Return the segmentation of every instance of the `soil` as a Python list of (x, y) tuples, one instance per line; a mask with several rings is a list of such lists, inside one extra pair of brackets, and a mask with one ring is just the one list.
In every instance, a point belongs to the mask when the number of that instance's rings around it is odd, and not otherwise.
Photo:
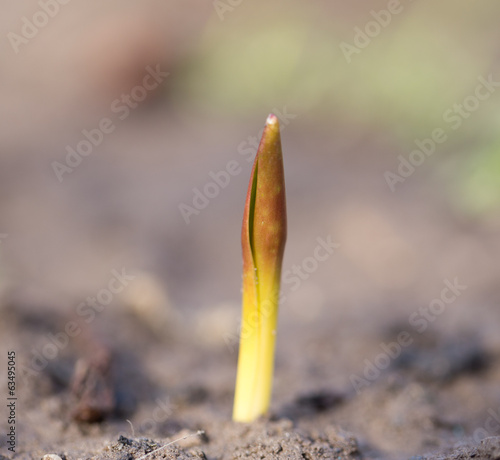
[[(145, 102), (60, 182), (53, 170), (53, 161), (63, 162), (67, 149), (82, 140), (82, 129), (92, 129), (109, 110), (108, 83), (116, 80), (110, 59), (111, 69), (102, 87), (105, 109), (81, 105), (85, 97), (70, 99), (56, 78), (67, 78), (64, 72), (37, 73), (48, 66), (19, 60), (24, 80), (19, 80), (9, 64), (10, 91), (2, 91), (2, 118), (0, 195), (0, 459), (40, 459), (51, 453), (61, 459), (323, 459), (500, 459), (500, 369), (499, 300), (500, 220), (496, 214), (471, 219), (455, 207), (440, 171), (452, 168), (459, 160), (444, 148), (391, 193), (383, 173), (397, 168), (400, 153), (392, 134), (334, 119), (321, 124), (310, 113), (297, 114), (283, 132), (289, 229), (283, 271), (283, 294), (277, 338), (275, 377), (271, 413), (251, 425), (231, 422), (236, 365), (241, 276), (240, 225), (251, 164), (237, 147), (261, 129), (268, 112), (236, 120), (177, 106), (174, 95)], [(193, 205), (194, 196), (233, 160), (242, 168), (185, 222), (179, 204)], [(15, 453), (9, 451), (7, 352), (15, 352)], [(315, 258), (317, 246), (334, 242), (328, 257)], [(130, 68), (142, 71), (144, 53), (139, 49), (140, 62)], [(136, 71), (122, 85), (135, 84)], [(156, 38), (148, 32), (143, 46)], [(66, 55), (55, 54), (59, 66)], [(150, 29), (141, 22), (136, 32)]]

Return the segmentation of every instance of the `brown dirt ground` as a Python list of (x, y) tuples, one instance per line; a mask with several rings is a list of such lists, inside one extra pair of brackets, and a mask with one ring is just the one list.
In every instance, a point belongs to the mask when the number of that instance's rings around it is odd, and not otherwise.
[[(59, 82), (78, 84), (65, 66), (55, 75), (51, 68), (68, 61), (70, 46), (43, 63), (30, 59), (36, 55), (35, 43), (25, 59), (9, 62), (8, 85), (2, 85), (0, 189), (0, 234), (6, 234), (0, 245), (0, 459), (39, 459), (50, 453), (67, 460), (82, 459), (196, 458), (357, 459), (500, 459), (500, 366), (499, 303), (500, 220), (497, 215), (473, 221), (457, 212), (447, 198), (448, 190), (433, 166), (452, 168), (453, 152), (441, 152), (391, 194), (382, 173), (397, 166), (398, 154), (390, 135), (336, 120), (320, 125), (306, 113), (299, 114), (283, 132), (289, 227), (283, 274), (312, 257), (319, 238), (330, 238), (341, 246), (301, 281), (288, 275), (282, 286), (286, 299), (280, 310), (274, 392), (270, 416), (247, 426), (230, 422), (237, 356), (235, 339), (240, 311), (241, 263), (239, 233), (250, 165), (236, 147), (261, 129), (267, 113), (239, 120), (218, 118), (186, 107), (179, 108), (172, 93), (164, 104), (147, 104), (125, 121), (60, 184), (50, 164), (64, 158), (65, 147), (81, 140), (81, 129), (91, 129), (109, 109), (106, 83), (97, 108), (81, 104), (88, 96)], [(194, 187), (203, 188), (211, 179), (208, 173), (223, 170), (230, 160), (237, 160), (243, 170), (187, 226), (177, 206), (191, 203)], [(16, 454), (7, 451), (7, 351), (15, 351), (17, 372)], [(113, 269), (135, 276), (108, 304), (91, 309), (87, 302), (109, 284)], [(423, 312), (453, 280), (466, 287), (438, 313), (425, 319)], [(73, 40), (85, 44), (85, 28), (74, 28)], [(112, 64), (108, 75), (94, 75), (97, 81), (116, 81)], [(143, 52), (138, 48), (135, 69), (143, 67)], [(48, 33), (36, 45), (43, 48), (53, 37)], [(356, 390), (353, 378), (364, 378), (366, 384)], [(406, 332), (405, 346), (393, 345)], [(378, 359), (384, 370), (369, 370)], [(199, 431), (205, 432), (180, 441), (174, 440)], [(379, 356), (397, 349), (389, 360)], [(41, 363), (35, 360), (54, 352)], [(75, 337), (62, 336), (69, 329)]]

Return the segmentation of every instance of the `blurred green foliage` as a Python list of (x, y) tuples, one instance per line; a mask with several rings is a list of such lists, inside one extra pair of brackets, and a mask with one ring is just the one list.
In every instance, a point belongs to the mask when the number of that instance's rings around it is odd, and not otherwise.
[(340, 47), (342, 42), (352, 45), (356, 26), (363, 30), (373, 18), (370, 10), (378, 10), (369, 4), (356, 6), (356, 14), (349, 15), (349, 24), (322, 3), (287, 2), (288, 7), (271, 7), (262, 2), (261, 9), (244, 2), (225, 14), (223, 20), (214, 14), (186, 71), (177, 83), (177, 90), (192, 103), (211, 113), (232, 113), (239, 116), (255, 112), (262, 113), (287, 106), (292, 113), (305, 113), (314, 120), (347, 121), (360, 130), (375, 128), (391, 134), (402, 152), (411, 152), (414, 139), (428, 137), (435, 128), (447, 128), (448, 140), (428, 162), (434, 162), (444, 155), (459, 155), (458, 172), (450, 177), (455, 191), (454, 198), (464, 211), (492, 209), (500, 204), (500, 135), (498, 131), (500, 91), (496, 92), (465, 120), (459, 129), (451, 130), (442, 117), (446, 110), (473, 94), (480, 76), (497, 75), (495, 79), (500, 81), (500, 68), (495, 61), (500, 49), (497, 19), (500, 14), (500, 4), (491, 1), (479, 3), (447, 0), (436, 4), (429, 1), (401, 2), (402, 12), (392, 17), (391, 22), (348, 62)]
[(500, 135), (497, 139), (478, 148), (467, 158), (462, 162), (459, 180), (454, 182), (457, 190), (455, 202), (460, 208), (460, 210), (472, 216), (494, 212), (500, 209)]

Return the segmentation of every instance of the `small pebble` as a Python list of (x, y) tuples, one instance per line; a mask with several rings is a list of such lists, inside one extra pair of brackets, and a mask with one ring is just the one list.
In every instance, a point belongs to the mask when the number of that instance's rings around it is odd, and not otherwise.
[(41, 459), (44, 460), (62, 460), (62, 458), (57, 455), (53, 454), (46, 454), (48, 455), (43, 455), (45, 456)]

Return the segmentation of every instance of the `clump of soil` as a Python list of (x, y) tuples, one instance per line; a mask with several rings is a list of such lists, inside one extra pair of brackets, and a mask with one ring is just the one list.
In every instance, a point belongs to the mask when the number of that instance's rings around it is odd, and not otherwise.
[[(179, 440), (155, 440), (144, 438), (128, 438), (122, 435), (117, 440), (90, 457), (93, 460), (115, 459), (119, 460), (148, 459), (205, 459), (218, 458), (222, 460), (252, 458), (302, 460), (324, 459), (357, 460), (361, 459), (356, 440), (353, 436), (336, 427), (330, 426), (321, 433), (312, 434), (296, 428), (290, 420), (283, 419), (278, 421), (262, 420), (250, 425), (243, 425), (226, 422), (212, 425), (209, 430), (210, 435), (199, 432)], [(64, 453), (63, 457), (71, 456), (71, 453)]]

